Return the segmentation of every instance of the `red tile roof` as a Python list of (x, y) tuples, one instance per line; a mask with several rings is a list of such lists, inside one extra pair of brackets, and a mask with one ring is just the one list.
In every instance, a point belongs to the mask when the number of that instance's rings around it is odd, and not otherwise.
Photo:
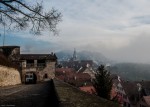
[(83, 87), (79, 87), (79, 89), (85, 92), (87, 92), (91, 94), (95, 94), (96, 92), (94, 87), (92, 86), (81, 86)]
[(57, 68), (56, 67), (55, 72), (64, 73), (73, 73), (74, 71), (74, 69), (70, 68)]
[(76, 79), (89, 80), (91, 79), (91, 76), (87, 73), (77, 73), (75, 74), (76, 78)]
[(143, 98), (148, 106), (150, 106), (150, 96), (143, 96)]

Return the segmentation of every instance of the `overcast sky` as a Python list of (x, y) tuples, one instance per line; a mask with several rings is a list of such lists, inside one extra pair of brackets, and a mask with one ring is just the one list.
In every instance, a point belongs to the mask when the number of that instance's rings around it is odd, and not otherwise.
[[(19, 32), (7, 32), (6, 43), (8, 45), (21, 45), (21, 52), (43, 53), (47, 53), (52, 51), (56, 52), (60, 50), (67, 49), (73, 50), (75, 47), (77, 51), (84, 50), (89, 50), (99, 52), (108, 58), (114, 60), (125, 62), (135, 62), (150, 63), (150, 0), (43, 0), (45, 10), (49, 10), (52, 6), (61, 12), (63, 16), (62, 21), (58, 27), (59, 31), (59, 36), (52, 36), (46, 32), (42, 35), (38, 37), (22, 31), (18, 33)], [(1, 34), (3, 34), (3, 30), (1, 27)], [(3, 37), (1, 35), (0, 40), (1, 42)], [(33, 0), (31, 1), (33, 2), (37, 0)], [(1, 44), (2, 46), (2, 41)]]

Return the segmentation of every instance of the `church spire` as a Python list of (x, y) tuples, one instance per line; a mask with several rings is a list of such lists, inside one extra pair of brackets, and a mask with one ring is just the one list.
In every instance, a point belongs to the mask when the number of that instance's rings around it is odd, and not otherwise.
[(77, 60), (76, 49), (74, 47), (73, 59), (73, 61)]

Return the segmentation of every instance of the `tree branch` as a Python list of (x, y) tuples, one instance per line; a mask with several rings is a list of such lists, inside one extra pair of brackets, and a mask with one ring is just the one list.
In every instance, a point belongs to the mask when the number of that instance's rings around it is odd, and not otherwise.
[(35, 13), (36, 13), (41, 16), (45, 18), (46, 17), (41, 14), (37, 12), (39, 11), (35, 11), (30, 8), (24, 4), (17, 0), (14, 1), (20, 4), (26, 8), (27, 9)]
[(11, 19), (12, 19), (17, 23), (22, 26), (22, 24), (14, 18), (6, 13), (7, 12), (3, 12), (1, 9), (0, 12), (4, 14)]
[(16, 11), (28, 17), (32, 18), (32, 17), (26, 14), (20, 10), (19, 10), (8, 4), (4, 2), (1, 2), (1, 3), (15, 11)]
[[(27, 25), (29, 25), (32, 31), (36, 33), (41, 31), (46, 28), (47, 29), (51, 32), (56, 33), (57, 33), (56, 25), (57, 25), (60, 20), (61, 22), (61, 13), (58, 13), (57, 10), (53, 9), (53, 8), (47, 13), (43, 13), (42, 9), (42, 5), (37, 3), (37, 4), (33, 9), (32, 7), (27, 5), (28, 4), (21, 2), (23, 1), (15, 0), (10, 0), (11, 3), (12, 1), (12, 4), (1, 0), (0, 3), (3, 4), (2, 9), (1, 7), (0, 12), (6, 16), (10, 22), (11, 23), (13, 23), (13, 21), (19, 25), (15, 27), (20, 27), (21, 29), (27, 27)], [(13, 3), (16, 3), (16, 5), (14, 4)], [(2, 17), (1, 19), (3, 19)], [(26, 10), (23, 10), (24, 9)], [(3, 15), (2, 16), (3, 18)]]

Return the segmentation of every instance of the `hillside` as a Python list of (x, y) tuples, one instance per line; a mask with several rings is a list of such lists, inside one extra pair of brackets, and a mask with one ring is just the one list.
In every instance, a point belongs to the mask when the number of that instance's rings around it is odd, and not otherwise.
[(150, 80), (150, 64), (144, 64), (130, 63), (118, 63), (120, 64), (116, 64), (110, 67), (110, 72), (113, 73), (118, 74), (122, 77), (128, 80), (135, 80), (133, 81), (139, 80), (137, 81), (146, 80)]
[[(137, 81), (146, 80), (150, 80), (150, 64), (131, 63), (119, 63), (115, 64), (114, 61), (112, 61), (108, 59), (103, 55), (100, 53), (96, 52), (84, 51), (79, 51), (81, 52), (77, 52), (77, 59), (80, 60), (93, 60), (94, 64), (95, 62), (96, 68), (93, 69), (96, 69), (97, 67), (97, 65), (104, 64), (110, 63), (109, 64), (111, 65), (110, 70), (112, 74), (117, 74), (124, 78), (124, 79), (129, 80), (135, 80), (133, 81), (139, 80)], [(73, 51), (61, 51), (55, 54), (57, 55), (59, 61), (63, 61), (68, 60), (73, 56)]]

